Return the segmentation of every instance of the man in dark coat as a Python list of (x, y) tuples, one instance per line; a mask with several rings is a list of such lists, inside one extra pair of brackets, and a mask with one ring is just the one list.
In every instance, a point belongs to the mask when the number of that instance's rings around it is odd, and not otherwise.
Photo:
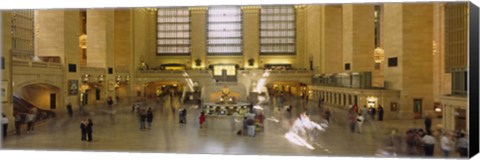
[(432, 121), (431, 117), (427, 114), (424, 121), (425, 127), (426, 132), (431, 132), (431, 129)]
[(380, 105), (379, 104), (378, 113), (378, 119), (379, 121), (383, 121), (384, 110), (382, 106)]
[(86, 127), (87, 141), (91, 142), (93, 139), (92, 140), (93, 127), (93, 123), (91, 119), (88, 119), (88, 123), (87, 123)]
[(80, 127), (81, 131), (81, 141), (85, 141), (87, 140), (86, 137), (87, 132), (86, 129), (87, 125), (85, 121), (81, 121)]
[(67, 108), (68, 113), (71, 118), (73, 115), (73, 109), (71, 103), (68, 103)]
[(153, 113), (151, 108), (149, 108), (147, 112), (146, 119), (147, 117), (148, 129), (151, 129), (151, 125), (153, 120)]

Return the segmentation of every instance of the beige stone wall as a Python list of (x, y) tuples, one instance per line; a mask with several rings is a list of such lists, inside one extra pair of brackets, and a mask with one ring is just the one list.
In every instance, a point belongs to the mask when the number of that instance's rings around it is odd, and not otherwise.
[[(6, 82), (7, 86), (5, 86), (6, 90), (5, 96), (7, 97), (6, 101), (2, 101), (1, 108), (1, 112), (6, 114), (8, 119), (13, 119), (13, 113), (12, 92), (13, 88), (11, 84), (12, 84), (12, 68), (11, 61), (12, 57), (10, 52), (11, 46), (11, 36), (10, 32), (11, 28), (11, 16), (10, 12), (4, 11), (0, 11), (0, 32), (1, 30), (0, 39), (0, 47), (1, 55), (4, 59), (5, 67), (6, 68), (1, 70), (1, 77), (2, 83)], [(13, 125), (13, 121), (9, 121), (12, 122), (8, 125)], [(12, 129), (13, 131), (13, 127), (8, 127)]]
[(403, 59), (399, 60), (404, 62), (402, 67), (403, 71), (403, 77), (402, 100), (404, 104), (402, 111), (407, 112), (405, 115), (413, 115), (408, 113), (412, 113), (413, 109), (413, 99), (422, 99), (423, 113), (432, 113), (433, 109), (433, 58), (432, 54), (433, 26), (433, 5), (431, 4), (403, 4), (403, 11), (404, 25), (403, 32)]
[[(64, 10), (64, 24), (62, 25), (64, 29), (64, 41), (62, 44), (64, 47), (64, 55), (65, 59), (64, 64), (64, 86), (65, 90), (62, 90), (62, 94), (65, 98), (65, 101), (61, 101), (61, 106), (56, 108), (61, 108), (64, 112), (66, 104), (71, 103), (73, 108), (76, 109), (79, 107), (79, 95), (69, 95), (68, 90), (69, 86), (68, 85), (69, 80), (78, 80), (79, 83), (81, 83), (81, 76), (79, 73), (80, 68), (81, 50), (79, 46), (80, 24), (80, 15), (79, 10), (71, 9), (67, 10)], [(75, 64), (77, 67), (77, 72), (68, 72), (68, 64)]]
[[(402, 68), (399, 66), (403, 66), (403, 31), (403, 25), (401, 25), (403, 22), (403, 8), (402, 4), (398, 3), (391, 3), (387, 4), (384, 4), (384, 10), (383, 14), (384, 18), (383, 31), (382, 37), (385, 54), (384, 65), (383, 64), (386, 85), (385, 88), (390, 89), (401, 90), (403, 85), (403, 77), (402, 79), (403, 72)], [(392, 58), (394, 57), (398, 57), (397, 67), (388, 67), (388, 58)]]
[(305, 7), (301, 6), (303, 7), (298, 7), (295, 9), (296, 15), (296, 57), (294, 58), (293, 59), (297, 68), (309, 68), (308, 63), (308, 56), (306, 56), (307, 52), (306, 37), (306, 11)]
[[(342, 5), (343, 9), (342, 18), (343, 22), (342, 26), (343, 26), (342, 30), (343, 32), (342, 37), (343, 55), (342, 53), (343, 62), (341, 65), (343, 66), (348, 63), (350, 63), (350, 70), (352, 70), (353, 54), (353, 8), (353, 4), (344, 4)], [(341, 68), (344, 70), (344, 67)]]
[(60, 57), (63, 63), (64, 57), (64, 52), (65, 50), (64, 45), (58, 45), (64, 43), (65, 39), (64, 35), (65, 33), (64, 27), (65, 25), (65, 19), (64, 10), (37, 10), (36, 13), (37, 14), (35, 22), (35, 26), (38, 27), (38, 34), (35, 38), (35, 56), (49, 56)]
[[(249, 8), (247, 9), (242, 9), (243, 27), (242, 25), (243, 33), (243, 39), (244, 37), (243, 44), (243, 63), (240, 64), (247, 68), (259, 68), (258, 64), (260, 47), (260, 18), (260, 9), (258, 8)], [(254, 64), (253, 66), (249, 66), (248, 61), (250, 58), (254, 59)]]
[(193, 9), (190, 11), (191, 17), (190, 15), (191, 25), (191, 51), (192, 51), (190, 60), (192, 65), (192, 68), (198, 68), (195, 64), (195, 62), (196, 58), (201, 60), (201, 65), (198, 67), (200, 68), (208, 67), (206, 63), (207, 62), (206, 58), (207, 46), (206, 42), (207, 38), (207, 22), (206, 24), (207, 18), (207, 12), (206, 8), (200, 8), (198, 9)]
[(373, 5), (367, 4), (359, 4), (353, 6), (353, 21), (352, 19), (353, 27), (352, 50), (352, 58), (351, 70), (355, 72), (370, 71), (374, 69), (373, 53), (374, 49), (374, 9)]
[(321, 43), (322, 45), (322, 30), (323, 26), (322, 25), (322, 12), (325, 6), (317, 5), (310, 5), (305, 8), (305, 21), (306, 27), (305, 32), (307, 36), (305, 41), (306, 49), (305, 56), (307, 60), (304, 65), (304, 68), (310, 69), (310, 60), (314, 61), (313, 62), (313, 68), (315, 72), (321, 72), (323, 68), (320, 68), (320, 63), (322, 60)]
[(323, 69), (322, 73), (338, 73), (343, 72), (343, 56), (342, 51), (343, 53), (342, 43), (343, 39), (342, 26), (342, 5), (326, 5), (324, 11), (323, 17), (324, 21), (324, 25), (323, 30), (324, 34), (323, 38), (322, 49), (323, 56), (321, 64)]

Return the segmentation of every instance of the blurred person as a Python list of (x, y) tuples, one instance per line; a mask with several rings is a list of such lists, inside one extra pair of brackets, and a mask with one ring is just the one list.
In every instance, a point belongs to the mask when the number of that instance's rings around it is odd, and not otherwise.
[(458, 151), (460, 155), (460, 157), (468, 157), (468, 153), (469, 141), (464, 133), (460, 133), (459, 136), (460, 138), (458, 139), (457, 146)]
[(28, 133), (34, 130), (34, 124), (36, 116), (35, 115), (33, 112), (34, 111), (28, 111), (30, 112), (26, 115), (27, 127), (27, 133)]
[(427, 133), (422, 137), (422, 141), (424, 144), (424, 153), (425, 151), (424, 155), (426, 156), (433, 157), (434, 153), (434, 149), (436, 142), (435, 138), (433, 137), (431, 132), (427, 131)]
[(371, 112), (371, 120), (374, 121), (375, 119), (376, 114), (376, 110), (375, 107), (372, 107), (370, 108)]
[(251, 137), (255, 136), (255, 120), (250, 118), (248, 119), (247, 120), (247, 130), (248, 136), (252, 136)]
[(80, 124), (81, 134), (81, 141), (85, 141), (87, 140), (86, 138), (87, 132), (86, 128), (87, 126), (87, 122), (83, 120), (82, 120)]
[(368, 109), (366, 105), (364, 105), (364, 106), (361, 113), (364, 117), (364, 120), (367, 121), (369, 113)]
[(425, 129), (427, 132), (431, 132), (432, 120), (429, 114), (426, 114), (424, 122), (425, 128)]
[(355, 131), (356, 121), (357, 117), (356, 119), (356, 113), (352, 110), (350, 110), (348, 114), (348, 119), (347, 119), (348, 121), (351, 133), (354, 133)]
[(153, 114), (152, 109), (153, 108), (149, 107), (147, 112), (146, 115), (146, 120), (148, 125), (148, 129), (151, 129), (153, 118)]
[(201, 128), (205, 127), (203, 125), (206, 119), (204, 112), (201, 112), (200, 117), (199, 115), (199, 120), (200, 128)]
[(357, 116), (356, 120), (357, 126), (357, 132), (359, 133), (363, 132), (362, 129), (362, 127), (364, 119), (361, 113)]
[(247, 121), (247, 117), (244, 117), (244, 118), (242, 122), (242, 135), (245, 135), (243, 136), (247, 135), (248, 125)]
[(91, 119), (89, 118), (87, 123), (86, 128), (87, 141), (91, 142), (93, 139), (93, 134), (92, 136), (93, 132), (93, 123)]
[(325, 111), (324, 116), (328, 123), (329, 122), (331, 121), (329, 121), (331, 114), (331, 112), (329, 108), (328, 107)]
[(441, 144), (440, 146), (443, 152), (445, 157), (449, 157), (449, 155), (451, 151), (452, 142), (448, 133), (448, 132), (445, 131), (442, 135), (440, 140)]
[(145, 122), (146, 124), (147, 115), (145, 111), (144, 110), (143, 108), (140, 112), (139, 116), (140, 124), (140, 128), (141, 130), (146, 129)]
[(2, 115), (2, 120), (1, 118), (2, 126), (2, 130), (3, 138), (6, 138), (7, 136), (7, 132), (9, 120), (3, 112)]
[(15, 133), (16, 135), (20, 135), (21, 134), (21, 130), (22, 118), (20, 114), (21, 113), (14, 113), (15, 129)]
[(382, 106), (380, 105), (379, 104), (378, 111), (378, 119), (379, 121), (383, 121), (384, 110)]
[(66, 107), (67, 109), (68, 114), (71, 118), (73, 115), (73, 109), (71, 103), (69, 102)]

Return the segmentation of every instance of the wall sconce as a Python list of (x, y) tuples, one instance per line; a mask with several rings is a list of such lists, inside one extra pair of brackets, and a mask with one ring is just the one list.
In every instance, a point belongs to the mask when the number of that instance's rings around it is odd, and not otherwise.
[(90, 79), (90, 75), (86, 74), (82, 76), (82, 79), (83, 83), (88, 83)]
[(126, 77), (125, 75), (125, 80), (127, 83), (130, 79), (130, 76), (128, 75)]
[(122, 76), (118, 75), (116, 77), (116, 82), (120, 82), (122, 78), (120, 77)]
[(99, 75), (98, 78), (98, 82), (101, 83), (104, 81), (104, 75)]

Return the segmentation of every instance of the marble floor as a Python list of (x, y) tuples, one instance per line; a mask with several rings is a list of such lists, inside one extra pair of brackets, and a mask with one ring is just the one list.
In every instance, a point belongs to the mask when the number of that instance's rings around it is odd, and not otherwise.
[[(140, 130), (138, 116), (130, 110), (134, 100), (124, 100), (110, 108), (103, 105), (89, 106), (90, 116), (94, 123), (93, 142), (81, 142), (79, 125), (83, 117), (76, 113), (72, 118), (62, 114), (53, 119), (37, 124), (34, 132), (17, 135), (10, 134), (3, 142), (2, 149), (25, 150), (46, 150), (103, 151), (140, 152), (169, 153), (227, 154), (238, 155), (270, 155), (327, 156), (375, 156), (379, 149), (383, 148), (383, 142), (392, 126), (398, 127), (410, 125), (413, 123), (400, 121), (366, 122), (363, 127), (364, 133), (350, 133), (346, 125), (340, 122), (344, 121), (345, 117), (339, 113), (333, 112), (332, 120), (325, 132), (315, 132), (310, 142), (315, 149), (311, 149), (291, 143), (283, 135), (289, 130), (294, 119), (307, 107), (313, 121), (318, 122), (323, 121), (316, 103), (312, 102), (308, 103), (298, 99), (290, 100), (284, 103), (294, 106), (291, 118), (287, 118), (286, 114), (274, 112), (272, 105), (262, 105), (266, 117), (273, 117), (279, 121), (265, 120), (265, 131), (253, 137), (241, 136), (236, 135), (236, 131), (240, 129), (241, 123), (239, 122), (233, 124), (230, 118), (207, 118), (205, 128), (199, 128), (198, 121), (199, 109), (189, 104), (180, 104), (178, 100), (166, 97), (160, 104), (149, 100), (146, 105), (154, 109), (154, 117), (152, 129)], [(180, 106), (187, 108), (187, 124), (178, 124), (178, 110)], [(441, 157), (441, 151), (436, 147), (436, 157)], [(452, 157), (459, 157), (455, 153)], [(402, 157), (402, 152), (397, 154)], [(113, 117), (112, 111), (116, 111)]]

